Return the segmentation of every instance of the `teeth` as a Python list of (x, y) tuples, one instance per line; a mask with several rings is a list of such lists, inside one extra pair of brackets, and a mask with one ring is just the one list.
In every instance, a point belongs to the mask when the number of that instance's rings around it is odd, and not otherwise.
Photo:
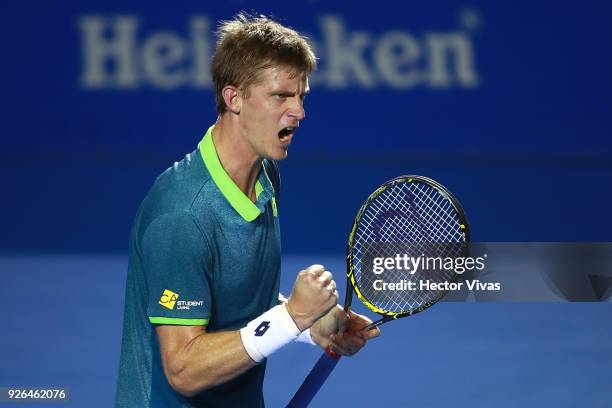
[(279, 138), (282, 140), (286, 138), (294, 132), (297, 128), (298, 127), (285, 127), (287, 128), (283, 128), (279, 133)]

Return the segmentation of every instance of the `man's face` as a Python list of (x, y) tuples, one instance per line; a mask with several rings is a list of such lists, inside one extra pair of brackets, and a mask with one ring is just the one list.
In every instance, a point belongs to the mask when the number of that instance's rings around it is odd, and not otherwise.
[(247, 97), (242, 96), (239, 119), (241, 133), (257, 156), (275, 160), (282, 160), (286, 158), (288, 148), (301, 120), (305, 119), (304, 99), (309, 90), (307, 77), (303, 75), (292, 77), (291, 72), (283, 68), (268, 68), (260, 73), (258, 81), (249, 87)]

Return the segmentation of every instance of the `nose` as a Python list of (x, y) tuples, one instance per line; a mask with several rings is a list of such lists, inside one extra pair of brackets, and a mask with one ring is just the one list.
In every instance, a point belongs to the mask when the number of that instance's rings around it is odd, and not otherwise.
[(294, 118), (299, 121), (303, 120), (305, 117), (305, 111), (304, 106), (302, 101), (298, 99), (296, 103), (290, 108), (288, 112), (291, 117)]

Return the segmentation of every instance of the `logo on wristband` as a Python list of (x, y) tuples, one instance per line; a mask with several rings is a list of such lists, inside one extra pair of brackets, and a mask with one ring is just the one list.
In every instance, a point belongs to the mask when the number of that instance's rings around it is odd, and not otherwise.
[(262, 321), (255, 330), (255, 332), (254, 330), (255, 336), (263, 336), (267, 331), (270, 327), (270, 321)]

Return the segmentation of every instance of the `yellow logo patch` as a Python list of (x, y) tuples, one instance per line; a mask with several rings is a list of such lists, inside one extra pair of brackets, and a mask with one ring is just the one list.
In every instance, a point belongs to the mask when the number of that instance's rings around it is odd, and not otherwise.
[(179, 294), (173, 292), (167, 289), (165, 289), (158, 303), (163, 306), (167, 308), (172, 310), (175, 306), (176, 302), (179, 298)]

